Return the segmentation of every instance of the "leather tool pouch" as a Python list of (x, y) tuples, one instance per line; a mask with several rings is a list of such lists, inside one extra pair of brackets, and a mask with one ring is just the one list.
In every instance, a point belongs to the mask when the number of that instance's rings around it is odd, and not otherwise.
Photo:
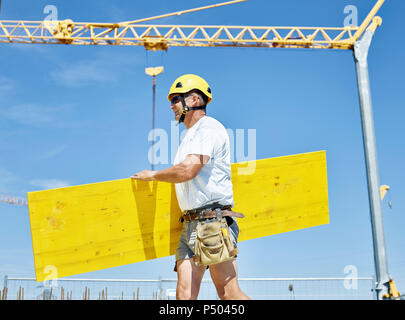
[(215, 264), (234, 259), (239, 250), (233, 244), (228, 225), (224, 216), (220, 219), (213, 221), (200, 221), (196, 228), (195, 253), (194, 260), (197, 265), (204, 266)]

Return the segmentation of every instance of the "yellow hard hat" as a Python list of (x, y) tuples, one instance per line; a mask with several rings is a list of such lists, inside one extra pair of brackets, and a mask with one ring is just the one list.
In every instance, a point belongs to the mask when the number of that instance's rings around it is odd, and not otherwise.
[(168, 100), (171, 101), (170, 96), (173, 94), (183, 94), (195, 89), (197, 89), (203, 93), (206, 96), (207, 100), (206, 104), (209, 104), (212, 99), (212, 95), (211, 90), (207, 82), (202, 78), (196, 75), (192, 74), (186, 74), (177, 78), (173, 83), (170, 89), (168, 96)]

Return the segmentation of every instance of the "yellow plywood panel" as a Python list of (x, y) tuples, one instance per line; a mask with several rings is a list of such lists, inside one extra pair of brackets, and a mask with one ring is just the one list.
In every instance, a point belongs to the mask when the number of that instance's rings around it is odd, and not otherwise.
[(235, 210), (245, 213), (245, 218), (237, 220), (240, 227), (239, 241), (247, 240), (310, 227), (329, 223), (326, 160), (326, 155), (324, 151), (254, 161), (251, 165), (255, 170), (253, 175), (244, 175), (238, 174), (242, 169), (249, 171), (249, 163), (232, 165), (232, 180), (234, 187)]
[[(49, 279), (50, 269), (55, 277), (62, 277), (143, 261), (168, 256), (174, 254), (181, 231), (180, 212), (173, 184), (161, 182), (146, 182), (128, 179), (118, 180), (28, 193), (28, 198), (35, 267), (37, 282)], [(246, 218), (238, 219), (240, 229), (240, 241), (306, 228), (329, 223), (326, 164), (326, 156), (324, 151), (232, 164), (232, 180), (234, 188), (235, 211), (244, 213)]]

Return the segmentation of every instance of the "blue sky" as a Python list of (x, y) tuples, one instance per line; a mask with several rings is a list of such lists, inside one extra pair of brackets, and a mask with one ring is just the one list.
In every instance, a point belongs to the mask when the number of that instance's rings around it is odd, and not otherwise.
[[(227, 129), (256, 129), (256, 157), (260, 159), (323, 150), (327, 151), (330, 224), (240, 243), (239, 277), (344, 277), (345, 265), (357, 266), (359, 276), (374, 275), (374, 263), (365, 166), (356, 78), (352, 51), (246, 48), (171, 48), (165, 53), (145, 54), (144, 47), (133, 47), (21, 45), (0, 44), (0, 192), (25, 197), (27, 192), (69, 185), (75, 185), (126, 178), (139, 171), (150, 167), (147, 154), (150, 145), (147, 138), (151, 125), (151, 78), (143, 72), (147, 66), (164, 64), (165, 72), (157, 78), (157, 102), (156, 127), (170, 132), (170, 122), (173, 118), (166, 97), (168, 89), (175, 78), (184, 73), (194, 73), (203, 76), (210, 84), (215, 98), (208, 108), (208, 114), (220, 120)], [(402, 167), (405, 160), (403, 120), (405, 115), (403, 98), (404, 46), (397, 34), (405, 25), (400, 15), (405, 11), (405, 2), (387, 0), (379, 12), (384, 24), (376, 32), (369, 55), (369, 67), (373, 104), (380, 182), (391, 187), (392, 210), (383, 200), (384, 222), (389, 271), (400, 290), (405, 288), (405, 240), (403, 234), (405, 204), (403, 200), (405, 175)], [(241, 25), (262, 26), (342, 26), (345, 18), (344, 9), (347, 5), (357, 6), (360, 22), (364, 19), (376, 0), (336, 0), (278, 1), (250, 0), (244, 3), (159, 20), (161, 24)], [(46, 16), (43, 12), (45, 5), (56, 5), (60, 18), (83, 22), (114, 22), (130, 20), (216, 3), (212, 1), (151, 0), (147, 3), (143, 1), (29, 1), (3, 1), (0, 20), (43, 20)], [(34, 276), (34, 269), (28, 212), (28, 208), (0, 204), (0, 276)], [(176, 274), (172, 271), (174, 256), (80, 275), (89, 278), (175, 278)], [(169, 165), (158, 165), (159, 170)]]

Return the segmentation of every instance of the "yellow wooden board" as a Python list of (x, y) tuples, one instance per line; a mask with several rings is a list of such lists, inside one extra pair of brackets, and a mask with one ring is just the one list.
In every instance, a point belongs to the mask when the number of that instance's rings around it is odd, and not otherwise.
[[(49, 280), (50, 275), (57, 278), (173, 255), (177, 245), (182, 225), (179, 221), (180, 213), (173, 184), (161, 182), (146, 182), (128, 179), (124, 179), (28, 193), (28, 199), (35, 268), (37, 281)], [(240, 230), (239, 241), (247, 240), (315, 226), (329, 223), (326, 160), (326, 151), (308, 153), (232, 164), (232, 179), (234, 190), (235, 211), (244, 213), (246, 218), (238, 219)]]

